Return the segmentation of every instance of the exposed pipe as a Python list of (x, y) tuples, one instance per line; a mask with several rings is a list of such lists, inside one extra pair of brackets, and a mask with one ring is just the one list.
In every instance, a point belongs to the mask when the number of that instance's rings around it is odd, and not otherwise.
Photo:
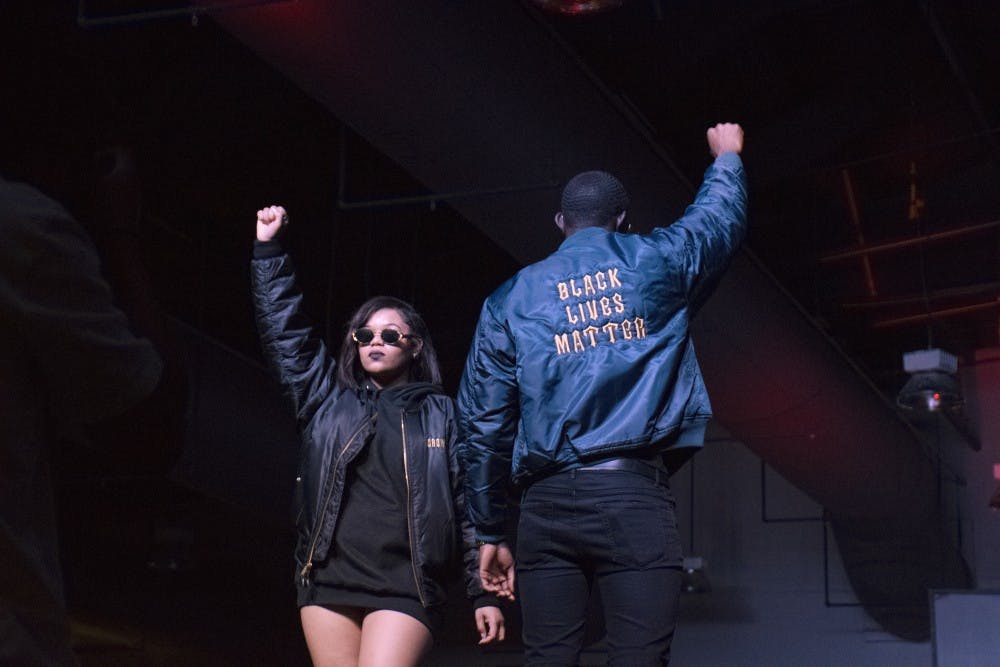
[(1000, 219), (989, 222), (952, 229), (919, 236), (881, 243), (863, 246), (859, 248), (842, 251), (822, 256), (819, 262), (828, 263), (904, 248), (918, 246), (930, 243), (988, 230), (1000, 226)]
[(825, 521), (825, 517), (822, 511), (819, 516), (785, 517), (772, 517), (768, 516), (767, 505), (766, 476), (767, 464), (762, 458), (760, 461), (760, 486), (761, 508), (761, 518), (763, 523), (788, 523), (811, 522)]
[(914, 315), (892, 318), (876, 321), (872, 326), (876, 329), (927, 322), (936, 319), (951, 317), (1000, 307), (1000, 297), (992, 301), (951, 308), (934, 310)]
[(985, 138), (992, 144), (995, 140), (994, 135), (1000, 134), (1000, 127), (992, 127), (982, 131), (938, 141), (911, 145), (900, 149), (856, 158), (839, 163), (821, 167), (818, 171), (827, 172), (847, 168), (852, 168), (869, 164), (885, 161), (902, 156), (910, 156), (916, 153), (921, 153), (951, 146), (965, 142), (970, 142)]
[[(857, 241), (861, 246), (865, 246), (865, 240), (862, 228), (854, 190), (848, 169), (842, 169), (841, 173), (852, 223), (855, 230)], [(866, 253), (862, 258), (862, 266), (869, 295), (873, 297), (877, 296), (877, 291), (872, 270), (870, 258)]]
[[(973, 285), (968, 285), (960, 287), (936, 290), (929, 293), (928, 298), (932, 301), (947, 299), (978, 294), (986, 292), (994, 293), (1000, 291), (1000, 282), (989, 282)], [(862, 310), (908, 305), (916, 303), (923, 304), (925, 300), (923, 295), (917, 295), (892, 298), (881, 298), (863, 302), (841, 302), (840, 307), (845, 309)]]
[(400, 196), (377, 199), (349, 201), (345, 200), (346, 182), (346, 152), (345, 127), (340, 125), (341, 144), (338, 159), (337, 207), (342, 211), (363, 210), (428, 203), (433, 211), (438, 202), (530, 192), (540, 190), (550, 190), (560, 187), (560, 183), (552, 182), (530, 186), (481, 189), (435, 193), (424, 195)]

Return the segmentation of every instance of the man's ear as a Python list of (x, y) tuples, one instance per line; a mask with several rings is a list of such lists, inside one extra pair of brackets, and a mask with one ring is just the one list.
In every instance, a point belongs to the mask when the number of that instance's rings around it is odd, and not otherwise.
[(616, 231), (623, 233), (626, 233), (630, 230), (631, 226), (630, 222), (625, 221), (627, 213), (626, 211), (622, 211), (616, 218)]
[(565, 223), (562, 211), (556, 213), (554, 218), (555, 224), (560, 231), (560, 232), (565, 233)]

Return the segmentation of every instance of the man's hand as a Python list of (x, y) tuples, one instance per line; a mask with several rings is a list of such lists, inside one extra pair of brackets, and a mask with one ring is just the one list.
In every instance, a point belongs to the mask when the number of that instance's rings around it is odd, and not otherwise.
[(713, 157), (717, 157), (723, 153), (730, 152), (741, 153), (743, 145), (743, 131), (740, 125), (732, 123), (721, 123), (707, 130), (707, 139), (710, 151)]
[(479, 575), (484, 590), (494, 594), (501, 598), (505, 598), (513, 601), (515, 599), (514, 590), (515, 573), (514, 568), (514, 557), (507, 543), (502, 542), (498, 544), (485, 544), (479, 547)]
[(475, 609), (475, 617), (477, 629), (480, 635), (480, 639), (479, 644), (486, 644), (496, 641), (503, 641), (505, 638), (505, 632), (504, 617), (502, 612), (497, 606), (486, 606)]
[(289, 224), (289, 220), (287, 212), (283, 206), (278, 206), (272, 205), (257, 211), (257, 222), (256, 229), (257, 239), (262, 242), (272, 241), (282, 229)]

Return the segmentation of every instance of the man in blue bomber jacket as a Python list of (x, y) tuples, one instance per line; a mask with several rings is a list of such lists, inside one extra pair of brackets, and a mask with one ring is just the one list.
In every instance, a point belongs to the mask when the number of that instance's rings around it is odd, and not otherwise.
[(626, 234), (627, 191), (606, 172), (584, 172), (568, 181), (555, 222), (566, 238), (554, 254), (521, 270), (485, 300), (459, 391), (469, 509), (480, 546), (480, 574), (486, 590), (514, 592), (514, 558), (505, 541), (506, 497), (510, 482), (523, 490), (518, 527), (516, 567), (527, 665), (577, 665), (591, 585), (597, 583), (603, 604), (609, 665), (668, 665), (681, 580), (681, 550), (666, 462), (701, 446), (711, 408), (690, 335), (689, 323), (746, 236), (746, 185), (741, 159), (743, 132), (739, 125), (726, 123), (707, 130), (707, 142), (714, 159), (693, 202), (678, 221), (645, 234)]

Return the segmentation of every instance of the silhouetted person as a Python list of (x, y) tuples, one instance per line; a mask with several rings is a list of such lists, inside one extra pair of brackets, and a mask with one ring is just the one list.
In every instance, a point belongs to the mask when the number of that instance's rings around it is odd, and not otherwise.
[[(64, 207), (34, 187), (0, 178), (0, 417), (4, 423), (0, 431), (0, 665), (22, 667), (76, 665), (68, 645), (68, 630), (59, 564), (50, 460), (54, 441), (63, 433), (113, 418), (133, 423), (130, 418), (158, 413), (154, 391), (163, 391), (163, 363), (149, 340), (136, 336), (123, 312), (114, 303), (110, 287), (101, 274), (98, 253), (90, 238)], [(175, 457), (180, 442), (172, 440), (164, 452), (161, 432), (129, 440), (139, 471), (161, 469)], [(109, 445), (124, 457), (119, 465), (129, 466), (129, 454), (121, 442), (96, 442), (97, 446)]]
[(131, 151), (116, 146), (99, 150), (119, 128), (80, 30), (75, 26), (75, 2), (0, 2), (0, 35), (6, 52), (17, 56), (0, 69), (0, 87), (6, 100), (0, 107), (0, 484), (0, 667), (64, 666), (78, 664), (70, 649), (57, 537), (52, 462), (58, 447), (77, 447), (75, 458), (94, 469), (163, 474), (179, 456), (186, 384), (138, 256), (139, 187)]

